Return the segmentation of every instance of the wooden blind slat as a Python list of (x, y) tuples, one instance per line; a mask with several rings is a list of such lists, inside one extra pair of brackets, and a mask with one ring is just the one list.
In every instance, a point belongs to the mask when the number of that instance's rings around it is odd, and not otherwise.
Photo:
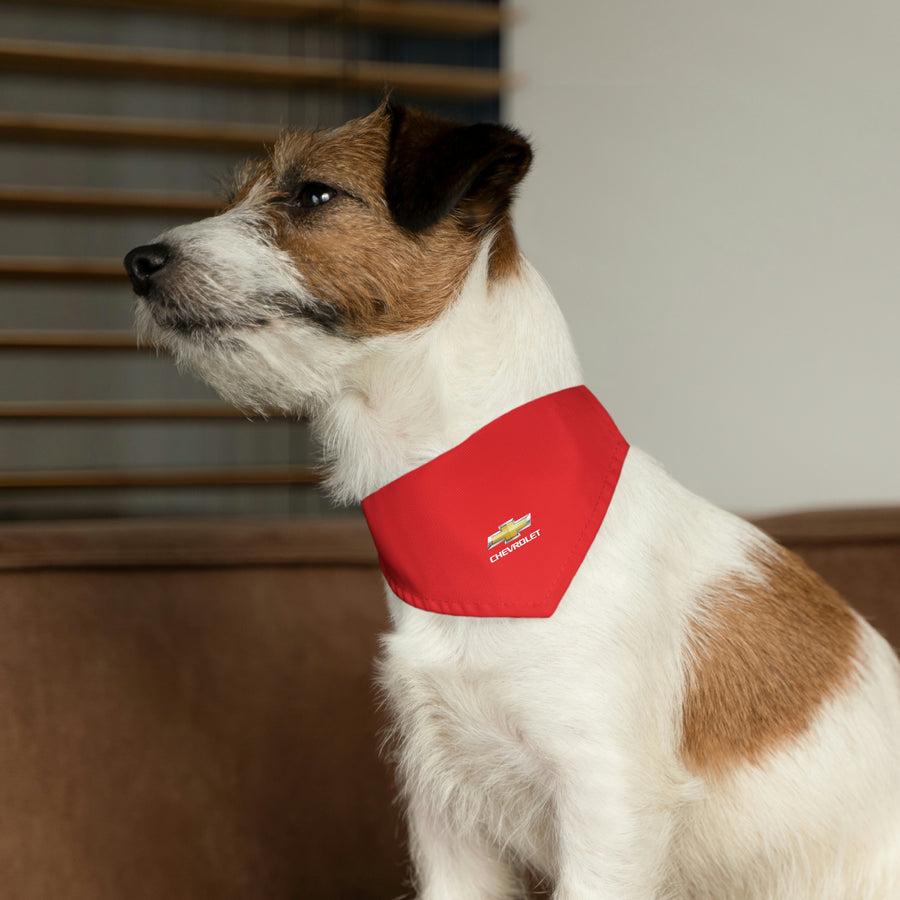
[(309, 484), (317, 483), (321, 480), (313, 467), (294, 465), (142, 469), (84, 469), (32, 471), (0, 471), (0, 489), (132, 488), (246, 486)]
[(132, 351), (143, 348), (138, 345), (136, 334), (131, 331), (111, 331), (17, 330), (15, 331), (0, 331), (0, 349), (28, 350), (103, 350)]
[(109, 259), (87, 259), (44, 257), (0, 257), (0, 280), (46, 281), (99, 282), (126, 282), (126, 275), (122, 261)]
[(147, 214), (152, 215), (207, 216), (222, 208), (224, 202), (214, 194), (195, 192), (177, 192), (74, 189), (66, 188), (38, 188), (0, 185), (0, 211), (35, 212), (81, 214)]
[(383, 0), (359, 0), (354, 4), (348, 4), (343, 0), (333, 0), (328, 5), (339, 15), (341, 24), (388, 29), (425, 31), (437, 33), (476, 36), (496, 33), (511, 18), (499, 5), (482, 3), (402, 2), (389, 2)]
[(89, 6), (104, 8), (138, 9), (264, 19), (278, 19), (297, 22), (314, 21), (330, 25), (408, 30), (453, 35), (485, 35), (497, 32), (509, 17), (498, 5), (481, 3), (416, 2), (412, 0), (358, 0), (349, 3), (345, 0), (87, 0), (34, 0), (48, 5)]
[(252, 414), (243, 412), (216, 401), (173, 401), (159, 402), (137, 401), (121, 402), (109, 401), (35, 402), (18, 401), (14, 402), (0, 402), (0, 419), (24, 421), (49, 420), (168, 420), (177, 419), (204, 420), (247, 420)]
[(150, 147), (173, 150), (184, 149), (242, 153), (258, 153), (277, 139), (280, 130), (261, 126), (232, 126), (225, 124), (208, 124), (149, 119), (145, 120), (105, 117), (10, 113), (0, 113), (0, 140), (121, 147)]
[(241, 54), (229, 54), (74, 44), (59, 42), (1, 40), (0, 45), (0, 69), (58, 76), (75, 76), (191, 82), (206, 82), (288, 88), (306, 87), (378, 93), (388, 86), (413, 94), (459, 100), (497, 97), (508, 83), (497, 70), (435, 65), (290, 58)]

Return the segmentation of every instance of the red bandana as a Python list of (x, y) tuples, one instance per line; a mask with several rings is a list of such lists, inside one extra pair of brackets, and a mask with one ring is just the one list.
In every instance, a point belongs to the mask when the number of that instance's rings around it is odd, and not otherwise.
[(378, 551), (381, 569), (392, 590), (405, 602), (429, 612), (469, 616), (548, 617), (554, 613), (599, 530), (615, 490), (629, 447), (604, 408), (585, 386), (553, 393), (525, 404), (496, 419), (456, 447), (394, 481), (362, 500), (362, 507)]

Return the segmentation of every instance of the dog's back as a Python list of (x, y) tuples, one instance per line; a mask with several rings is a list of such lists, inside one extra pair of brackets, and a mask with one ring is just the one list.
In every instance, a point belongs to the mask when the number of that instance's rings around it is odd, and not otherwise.
[[(679, 556), (694, 568), (694, 579), (684, 604), (679, 654), (682, 679), (679, 693), (672, 697), (678, 762), (688, 774), (672, 843), (673, 895), (708, 900), (715, 898), (834, 900), (841, 898), (889, 898), (900, 890), (900, 667), (892, 648), (803, 562), (742, 521), (692, 498), (660, 472), (673, 506), (682, 527), (658, 582), (677, 569)], [(657, 527), (645, 550), (655, 555), (667, 542)], [(641, 460), (640, 486), (654, 482)]]

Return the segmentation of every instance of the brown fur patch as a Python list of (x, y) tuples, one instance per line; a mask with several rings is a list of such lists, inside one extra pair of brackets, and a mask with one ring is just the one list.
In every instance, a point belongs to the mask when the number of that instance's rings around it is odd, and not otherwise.
[(518, 273), (521, 256), (518, 244), (512, 226), (510, 216), (506, 213), (495, 235), (490, 253), (489, 264), (489, 279), (497, 281), (512, 277)]
[[(294, 258), (305, 289), (320, 303), (328, 305), (342, 331), (357, 336), (384, 334), (420, 328), (437, 318), (456, 298), (478, 251), (480, 237), (451, 213), (423, 232), (414, 234), (396, 224), (385, 202), (384, 177), (391, 123), (384, 106), (371, 115), (331, 131), (286, 133), (276, 146), (268, 163), (251, 175), (252, 183), (241, 186), (236, 196), (258, 210), (269, 223), (274, 241)], [(332, 201), (310, 211), (291, 208), (290, 194), (305, 182), (321, 182), (341, 191)], [(504, 229), (497, 265), (504, 271), (510, 271), (512, 233)]]
[(772, 552), (758, 558), (759, 580), (736, 574), (712, 588), (689, 629), (686, 692), (683, 704), (682, 756), (691, 769), (718, 776), (743, 763), (760, 764), (767, 755), (804, 734), (822, 703), (838, 694), (853, 679), (860, 624), (844, 601), (796, 556), (775, 546)]

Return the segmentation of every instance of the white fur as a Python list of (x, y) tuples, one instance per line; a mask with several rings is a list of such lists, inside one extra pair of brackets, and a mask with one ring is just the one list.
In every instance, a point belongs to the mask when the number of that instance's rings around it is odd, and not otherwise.
[[(750, 526), (689, 494), (639, 450), (631, 449), (604, 525), (556, 613), (546, 620), (447, 617), (414, 609), (388, 594), (394, 629), (384, 638), (380, 680), (397, 723), (397, 760), (408, 811), (416, 878), (421, 900), (497, 900), (519, 896), (522, 863), (547, 875), (556, 900), (886, 900), (900, 895), (900, 681), (893, 651), (865, 625), (863, 674), (855, 685), (822, 708), (805, 738), (782, 748), (759, 766), (746, 763), (718, 781), (688, 772), (679, 754), (687, 624), (705, 587), (722, 577), (752, 570), (749, 554), (767, 540)], [(348, 340), (287, 317), (260, 329), (235, 329), (227, 340), (170, 334), (143, 313), (142, 329), (238, 404), (310, 411), (329, 469), (329, 487), (340, 500), (354, 501), (460, 442), (487, 422), (530, 399), (582, 382), (579, 366), (564, 322), (547, 286), (525, 261), (510, 279), (490, 282), (485, 243), (458, 298), (435, 323), (414, 333)], [(168, 234), (167, 241), (202, 253), (227, 241), (229, 291), (248, 296), (243, 278), (292, 280), (271, 247), (215, 219)], [(278, 263), (267, 275), (258, 275), (266, 259)], [(247, 276), (243, 253), (255, 261)]]

